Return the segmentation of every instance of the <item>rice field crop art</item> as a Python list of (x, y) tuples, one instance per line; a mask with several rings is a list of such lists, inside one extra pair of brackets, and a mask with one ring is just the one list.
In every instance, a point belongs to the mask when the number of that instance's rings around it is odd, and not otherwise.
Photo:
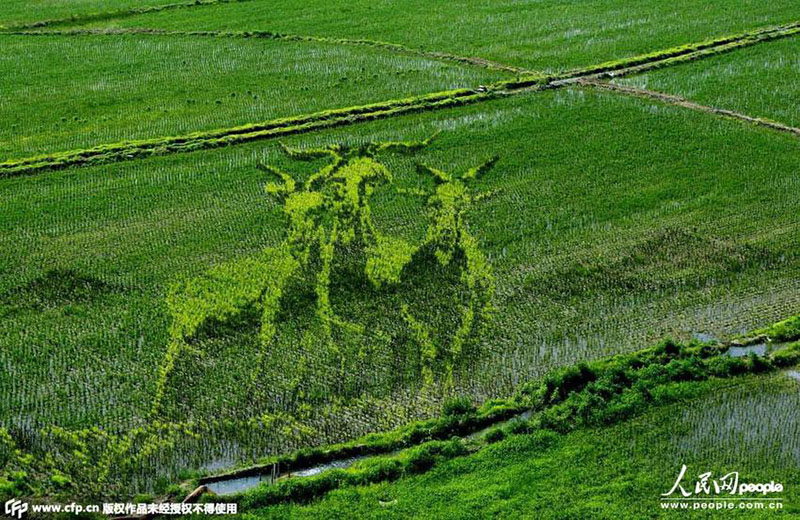
[[(716, 3), (607, 0), (459, 0), (447, 2), (208, 0), (8, 0), (0, 12), (0, 461), (0, 505), (18, 512), (22, 504), (127, 502), (161, 504), (196, 501), (203, 510), (232, 503), (246, 518), (324, 518), (662, 518), (659, 496), (674, 482), (676, 469), (742, 472), (743, 477), (795, 483), (800, 476), (797, 439), (800, 278), (800, 131), (794, 97), (800, 19), (795, 0), (721, 0)], [(800, 512), (796, 489), (783, 495), (789, 516)]]
[[(569, 363), (633, 349), (667, 335), (703, 331), (724, 337), (790, 314), (796, 300), (794, 260), (797, 199), (789, 191), (797, 162), (796, 143), (730, 122), (720, 122), (689, 111), (664, 106), (652, 120), (651, 106), (634, 99), (576, 89), (499, 100), (447, 112), (431, 112), (290, 138), (287, 144), (300, 149), (397, 140), (409, 135), (420, 141), (441, 129), (439, 138), (412, 154), (379, 153), (378, 159), (392, 174), (392, 183), (377, 186), (369, 199), (372, 218), (381, 233), (417, 246), (425, 242), (431, 218), (424, 208), (438, 180), (417, 162), (458, 177), (498, 153), (502, 158), (491, 171), (467, 183), (476, 198), (464, 219), (491, 264), (495, 284), (494, 313), (488, 332), (466, 347), (454, 374), (456, 390), (479, 401), (509, 394), (516, 384)], [(6, 423), (35, 433), (51, 423), (75, 430), (94, 424), (120, 432), (142, 424), (152, 408), (158, 370), (170, 339), (166, 291), (177, 279), (199, 277), (214, 266), (256, 256), (267, 246), (276, 247), (285, 239), (286, 221), (280, 201), (266, 194), (264, 183), (280, 179), (255, 167), (260, 161), (290, 171), (299, 184), (328, 160), (294, 161), (273, 145), (251, 144), (8, 179), (2, 181), (2, 286), (4, 319), (0, 323), (3, 365), (1, 385), (8, 398), (0, 403)], [(352, 371), (381, 397), (305, 406), (298, 402), (294, 387), (324, 387), (295, 376), (304, 367), (277, 355), (274, 368), (262, 378), (272, 381), (275, 407), (310, 415), (308, 420), (272, 412), (271, 425), (285, 424), (303, 438), (283, 434), (282, 427), (261, 427), (244, 449), (224, 439), (232, 427), (207, 435), (182, 467), (218, 467), (307, 446), (339, 441), (436, 414), (442, 401), (419, 397), (420, 367), (403, 365), (386, 356)], [(340, 316), (407, 339), (396, 346), (397, 360), (409, 359), (420, 350), (404, 316), (377, 312), (409, 305), (410, 316), (434, 329), (456, 330), (461, 310), (453, 305), (454, 295), (467, 304), (460, 270), (431, 261), (424, 269), (409, 268), (398, 286), (375, 291), (365, 274), (365, 256), (351, 260), (359, 285), (332, 276), (331, 303)], [(203, 357), (183, 356), (176, 365), (164, 411), (170, 418), (228, 416), (236, 423), (258, 411), (243, 398), (241, 353), (260, 351), (258, 314), (223, 333), (201, 337)], [(316, 293), (307, 291), (302, 300), (307, 313), (297, 324), (287, 312), (274, 348), (293, 353), (314, 317)], [(69, 271), (76, 282), (47, 293), (53, 279)], [(352, 334), (345, 343), (368, 354), (373, 343)], [(673, 142), (670, 135), (689, 127), (696, 139)], [(314, 433), (294, 427), (299, 420), (314, 427)], [(626, 146), (607, 147), (609, 134)], [(177, 393), (187, 396), (187, 406), (180, 408)], [(582, 143), (564, 150), (563, 142)], [(349, 262), (346, 250), (336, 258)], [(757, 141), (757, 155), (747, 146)]]
[[(420, 164), (420, 171), (431, 174), (437, 185), (432, 191), (398, 191), (400, 195), (424, 196), (430, 219), (423, 242), (416, 244), (377, 230), (373, 221), (370, 199), (374, 190), (391, 189), (392, 175), (380, 161), (381, 154), (414, 152), (430, 143), (430, 139), (416, 142), (375, 142), (357, 146), (330, 145), (314, 149), (283, 149), (290, 158), (302, 161), (324, 159), (326, 163), (301, 183), (286, 171), (262, 164), (258, 167), (276, 180), (265, 185), (266, 192), (282, 204), (287, 236), (281, 244), (235, 262), (219, 264), (203, 275), (175, 284), (166, 298), (171, 317), (170, 342), (160, 373), (152, 415), (169, 414), (170, 404), (185, 407), (192, 398), (180, 392), (208, 380), (204, 378), (187, 385), (182, 377), (194, 378), (193, 371), (208, 353), (204, 339), (220, 336), (253, 320), (258, 328), (258, 347), (252, 352), (241, 352), (240, 383), (251, 389), (239, 394), (249, 401), (230, 408), (256, 416), (264, 410), (295, 413), (309, 403), (384, 394), (406, 384), (452, 386), (452, 368), (461, 361), (464, 350), (490, 318), (494, 284), (491, 266), (468, 229), (465, 214), (473, 201), (467, 184), (490, 170), (497, 157), (457, 177)], [(353, 290), (390, 293), (383, 301), (391, 304), (377, 309), (377, 318), (398, 320), (389, 330), (372, 321), (364, 323), (364, 314), (338, 310), (344, 291), (348, 301), (356, 300)], [(432, 322), (422, 310), (429, 301), (408, 287), (428, 285), (455, 297), (443, 323)], [(290, 332), (297, 326), (294, 346), (275, 337), (285, 335), (288, 320)], [(444, 281), (435, 280), (442, 271), (449, 275)], [(376, 379), (375, 371), (392, 377)], [(191, 412), (179, 407), (183, 417)]]

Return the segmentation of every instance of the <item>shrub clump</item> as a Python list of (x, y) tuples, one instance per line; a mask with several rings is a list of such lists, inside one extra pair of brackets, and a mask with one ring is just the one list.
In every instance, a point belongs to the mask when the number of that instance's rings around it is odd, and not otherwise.
[(457, 416), (475, 413), (476, 409), (469, 398), (465, 396), (461, 396), (459, 397), (453, 397), (445, 400), (442, 413), (445, 416)]

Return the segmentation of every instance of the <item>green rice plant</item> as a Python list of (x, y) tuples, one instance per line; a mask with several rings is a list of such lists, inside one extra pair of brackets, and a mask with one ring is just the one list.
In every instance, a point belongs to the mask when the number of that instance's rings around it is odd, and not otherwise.
[(337, 44), (342, 45), (366, 46), (401, 54), (420, 56), (437, 60), (449, 61), (522, 75), (533, 73), (521, 68), (497, 63), (481, 58), (454, 55), (437, 51), (428, 51), (412, 48), (399, 44), (363, 39), (334, 38), (304, 35), (277, 33), (266, 31), (171, 31), (143, 28), (107, 28), (105, 29), (84, 29), (33, 31), (13, 31), (13, 34), (44, 37), (51, 36), (121, 35), (130, 34), (160, 36), (184, 36), (226, 38), (252, 38)]
[[(203, 131), (176, 137), (165, 137), (100, 145), (90, 149), (76, 150), (7, 161), (0, 163), (0, 177), (34, 173), (41, 171), (135, 159), (150, 156), (212, 148), (287, 135), (401, 115), (413, 112), (451, 108), (508, 95), (565, 87), (584, 78), (619, 77), (671, 66), (713, 56), (766, 41), (800, 35), (800, 25), (793, 23), (675, 47), (556, 74), (528, 74), (513, 80), (500, 81), (473, 89), (460, 89), (440, 92), (360, 106), (331, 110), (211, 131)], [(788, 130), (779, 125), (767, 125), (777, 129)]]
[[(714, 377), (735, 378), (743, 374), (756, 374), (779, 369), (772, 358), (729, 358), (718, 344), (693, 342), (687, 346), (667, 340), (658, 345), (629, 355), (619, 355), (593, 363), (569, 367), (542, 381), (533, 381), (522, 387), (515, 400), (533, 408), (538, 413), (527, 423), (518, 418), (510, 425), (493, 427), (481, 437), (484, 444), (493, 444), (503, 441), (508, 435), (537, 433), (543, 429), (566, 433), (582, 428), (621, 423), (645, 412), (674, 402), (703, 396), (707, 392), (722, 386)], [(402, 466), (395, 464), (394, 471), (367, 472), (369, 479), (363, 480), (356, 477), (361, 468), (381, 463), (382, 458), (358, 464), (352, 472), (331, 472), (308, 483), (288, 482), (279, 489), (261, 488), (248, 493), (240, 500), (243, 505), (250, 508), (282, 501), (308, 501), (321, 496), (333, 489), (347, 485), (361, 485), (399, 478), (403, 475)], [(406, 465), (410, 474), (428, 471), (436, 461), (432, 449), (440, 444), (429, 442), (401, 453), (397, 458), (409, 460)], [(729, 370), (724, 373), (714, 369), (720, 359), (727, 359)], [(449, 458), (468, 454), (463, 448), (452, 452)], [(719, 424), (729, 427), (729, 419)], [(763, 439), (763, 434), (755, 434), (754, 438)], [(794, 391), (794, 401), (800, 398)]]
[[(0, 29), (30, 28), (35, 27), (67, 25), (96, 22), (135, 16), (169, 10), (200, 6), (212, 6), (216, 4), (248, 1), (246, 0), (194, 0), (186, 2), (177, 2), (167, 3), (163, 0), (149, 0), (133, 2), (129, 0), (100, 1), (96, 0), (69, 0), (61, 2), (46, 1), (38, 3), (33, 10), (27, 3), (17, 0), (9, 0), (5, 6), (0, 23), (9, 25), (0, 25)], [(36, 17), (52, 17), (45, 19), (32, 19)], [(98, 7), (106, 9), (102, 11), (96, 11)], [(55, 16), (61, 18), (51, 18)]]
[(800, 456), (800, 444), (797, 439), (798, 425), (793, 413), (800, 401), (797, 382), (782, 373), (757, 379), (746, 384), (723, 388), (706, 396), (703, 400), (703, 406), (683, 407), (674, 416), (676, 434), (669, 436), (668, 444), (673, 448), (671, 460), (714, 460), (715, 465), (743, 465), (743, 452), (749, 459), (739, 471), (746, 469), (764, 471), (764, 467), (786, 469), (795, 468)]
[[(342, 46), (330, 42), (245, 38), (200, 38), (191, 36), (105, 35), (96, 36), (38, 37), (0, 34), (0, 120), (0, 161), (126, 142), (126, 151), (119, 156), (142, 157), (140, 140), (156, 139), (153, 148), (168, 147), (171, 143), (182, 142), (185, 149), (197, 149), (195, 139), (186, 140), (186, 134), (209, 133), (221, 138), (220, 129), (227, 129), (224, 135), (247, 132), (243, 128), (231, 133), (231, 127), (252, 126), (255, 122), (289, 118), (312, 112), (326, 112), (331, 110), (467, 87), (511, 77), (508, 73), (465, 66), (428, 57), (393, 53), (363, 45)], [(280, 126), (303, 123), (285, 121)], [(71, 67), (59, 66), (68, 61)]]
[[(392, 184), (374, 190), (369, 202), (376, 230), (412, 245), (424, 243), (430, 221), (424, 198), (399, 192), (434, 192), (434, 177), (415, 173), (418, 161), (445, 172), (465, 172), (496, 152), (504, 159), (469, 188), (497, 194), (471, 206), (464, 219), (491, 264), (496, 285), (494, 318), (475, 348), (466, 348), (454, 373), (453, 395), (468, 395), (475, 403), (510, 394), (521, 382), (545, 376), (561, 367), (636, 349), (658, 337), (706, 332), (727, 339), (797, 312), (797, 142), (787, 137), (673, 107), (578, 88), (500, 99), (447, 111), (421, 113), (290, 138), (286, 145), (303, 149), (424, 137), (443, 129), (442, 137), (413, 156), (387, 154), (380, 162), (392, 173)], [(298, 185), (322, 164), (287, 160), (277, 149), (254, 144), (6, 179), (0, 182), (0, 313), (0, 363), (1, 419), (15, 437), (36, 444), (41, 430), (51, 423), (73, 431), (96, 425), (120, 434), (141, 425), (150, 412), (171, 323), (166, 303), (167, 288), (178, 278), (198, 279), (214, 267), (253, 257), (285, 240), (283, 206), (264, 193), (269, 174), (252, 166), (260, 162), (291, 172)], [(191, 343), (205, 355), (179, 357), (163, 411), (172, 419), (220, 418), (203, 439), (184, 438), (173, 455), (159, 452), (132, 470), (131, 490), (162, 489), (159, 480), (178, 481), (182, 470), (242, 465), (306, 447), (348, 441), (438, 414), (446, 392), (420, 392), (419, 369), (410, 340), (377, 350), (358, 334), (336, 336), (351, 360), (346, 388), (313, 353), (313, 340), (303, 343), (302, 326), (314, 319), (314, 280), (310, 280), (311, 295), (297, 292), (291, 309), (309, 309), (297, 322), (283, 315), (279, 353), (263, 367), (269, 392), (251, 409), (238, 372), (260, 350), (258, 316), (225, 330), (208, 329)], [(366, 257), (336, 255), (330, 301), (339, 316), (408, 339), (409, 327), (399, 316), (404, 302), (435, 331), (456, 331), (459, 312), (453, 301), (469, 302), (457, 263), (444, 270), (436, 259), (400, 276), (400, 289), (375, 289), (365, 274)], [(313, 392), (341, 384), (350, 399), (324, 403)], [(263, 415), (264, 427), (243, 427), (247, 419)], [(398, 313), (383, 319), (377, 308), (395, 309)], [(69, 284), (53, 281), (71, 271)], [(413, 359), (405, 373), (398, 360)], [(420, 301), (433, 311), (420, 314)], [(636, 403), (624, 401), (619, 413)], [(692, 139), (673, 139), (690, 131)], [(425, 439), (426, 428), (412, 434)]]
[[(164, 424), (157, 421), (120, 435), (95, 427), (78, 430), (69, 430), (53, 425), (43, 431), (39, 446), (26, 450), (18, 446), (7, 430), (0, 428), (0, 490), (6, 496), (79, 496), (97, 499), (119, 496), (125, 492), (124, 476), (129, 476), (134, 468), (154, 453), (174, 446), (181, 437), (194, 435), (185, 423)], [(40, 446), (46, 446), (46, 451), (41, 451)]]
[[(652, 476), (674, 470), (650, 455), (668, 452), (720, 465), (739, 463), (734, 448), (745, 445), (758, 464), (793, 482), (797, 458), (793, 380), (727, 391), (714, 380), (796, 366), (797, 343), (765, 359), (718, 357), (718, 346), (669, 343), (646, 354), (592, 362), (604, 356), (631, 351), (656, 337), (708, 332), (727, 337), (755, 328), (772, 343), (797, 340), (796, 321), (763, 325), (797, 311), (797, 144), (788, 138), (655, 104), (569, 87), (578, 77), (642, 73), (674, 65), (676, 89), (693, 78), (699, 96), (794, 121), (774, 96), (752, 96), (767, 83), (791, 93), (793, 40), (763, 44), (800, 33), (787, 1), (701, 6), (697, 3), (624, 5), (620, 0), (548, 5), (466, 2), (431, 9), (369, 2), (332, 3), (298, 3), (218, 2), (163, 4), (74, 0), (30, 5), (8, 0), (0, 24), (51, 26), (104, 24), (106, 34), (0, 35), (0, 120), (0, 177), (62, 169), (43, 177), (0, 178), (0, 393), (0, 494), (104, 497), (167, 492), (169, 483), (261, 459), (294, 468), (348, 454), (380, 454), (422, 443), (408, 452), (303, 483), (288, 483), (261, 503), (314, 496), (331, 489), (413, 478), (424, 471), (428, 490), (452, 472), (479, 503), (497, 504), (497, 514), (548, 515), (491, 477), (495, 469), (509, 481), (535, 483), (537, 503), (552, 503), (561, 517), (591, 517), (604, 498), (620, 504), (616, 517), (644, 517), (640, 488), (661, 486)], [(489, 476), (472, 475), (462, 444), (445, 440), (486, 427), (532, 406), (541, 417), (493, 429), (485, 457)], [(292, 139), (292, 174), (273, 151), (246, 142), (310, 132)], [(125, 34), (113, 27), (151, 24), (187, 34)], [(424, 148), (396, 139), (444, 130), (444, 138)], [(695, 409), (672, 404), (709, 390), (721, 392)], [(487, 141), (504, 159), (490, 177), (484, 153)], [(627, 425), (656, 407), (655, 431)], [(411, 512), (437, 501), (406, 491)], [(470, 30), (475, 37), (465, 42), (460, 31), (426, 30), (446, 24)], [(538, 470), (555, 467), (571, 469), (559, 482)], [(609, 486), (584, 485), (594, 473), (611, 477)], [(701, 82), (692, 61), (710, 57)], [(532, 380), (516, 398), (493, 400)], [(714, 442), (721, 442), (728, 456), (714, 455)], [(635, 443), (660, 438), (653, 449)]]
[[(464, 344), (468, 339), (480, 333), (480, 327), (491, 318), (491, 301), (494, 294), (494, 280), (491, 267), (485, 256), (478, 247), (477, 241), (469, 232), (465, 217), (474, 200), (480, 200), (481, 196), (470, 194), (466, 183), (479, 178), (493, 167), (499, 157), (495, 157), (481, 165), (470, 169), (459, 178), (438, 169), (420, 165), (418, 169), (432, 175), (436, 183), (435, 191), (428, 196), (427, 203), (433, 222), (428, 226), (425, 242), (419, 247), (420, 254), (432, 254), (442, 266), (447, 266), (457, 258), (463, 258), (464, 265), (462, 277), (467, 286), (470, 301), (461, 310), (460, 320), (446, 355), (447, 363), (447, 379), (452, 385), (452, 373), (454, 365), (461, 355)], [(432, 372), (430, 363), (436, 356), (436, 350), (424, 328), (405, 306), (403, 313), (425, 353), (423, 371), (425, 380), (432, 381)]]
[(688, 63), (666, 71), (665, 69), (614, 81), (621, 84), (647, 88), (653, 90), (681, 96), (693, 101), (721, 109), (733, 110), (753, 117), (766, 118), (795, 127), (800, 126), (800, 110), (795, 103), (786, 103), (787, 99), (797, 98), (798, 78), (797, 65), (798, 61), (797, 42), (794, 38), (761, 44), (706, 60), (702, 63)]
[(329, 299), (331, 267), (336, 250), (354, 243), (368, 252), (381, 254), (381, 239), (372, 222), (368, 200), (375, 186), (392, 180), (388, 170), (373, 159), (376, 154), (386, 151), (412, 151), (428, 143), (424, 141), (419, 143), (374, 143), (354, 149), (339, 147), (300, 151), (284, 149), (290, 157), (302, 160), (329, 157), (331, 162), (310, 177), (300, 190), (290, 175), (272, 167), (260, 166), (263, 170), (276, 176), (282, 183), (267, 183), (266, 192), (282, 201), (287, 225), (287, 239), (279, 248), (264, 250), (265, 259), (258, 261), (246, 260), (242, 263), (219, 268), (201, 281), (193, 281), (174, 287), (168, 297), (168, 305), (173, 316), (170, 346), (160, 374), (158, 392), (152, 413), (158, 413), (164, 387), (177, 357), (200, 328), (212, 321), (224, 322), (253, 306), (262, 314), (260, 338), (262, 346), (251, 381), (257, 383), (265, 351), (270, 345), (277, 330), (274, 322), (281, 308), (281, 297), (290, 280), (298, 273), (301, 278), (313, 280), (316, 297), (316, 318), (324, 347), (334, 356), (338, 350), (333, 339), (333, 325), (350, 328), (359, 326), (342, 322), (334, 313)]
[[(440, 462), (431, 471), (367, 486), (351, 486), (312, 502), (296, 503), (286, 502), (249, 511), (248, 518), (320, 518), (346, 511), (350, 518), (369, 518), (388, 509), (398, 515), (419, 518), (461, 518), (466, 509), (478, 507), (504, 517), (531, 516), (547, 519), (591, 517), (624, 518), (674, 518), (677, 513), (661, 508), (658, 495), (669, 490), (684, 463), (689, 467), (683, 485), (688, 489), (697, 475), (710, 471), (712, 479), (736, 471), (740, 482), (781, 482), (785, 490), (780, 495), (784, 511), (791, 515), (800, 501), (797, 491), (789, 483), (797, 479), (797, 416), (789, 411), (798, 398), (797, 385), (781, 374), (765, 376), (746, 376), (726, 380), (672, 384), (671, 391), (682, 396), (679, 401), (655, 408), (640, 417), (609, 426), (579, 430), (563, 435), (541, 429), (529, 434), (511, 435), (473, 454)], [(750, 508), (739, 515), (745, 518), (775, 518), (776, 510)], [(696, 512), (710, 519), (737, 516), (738, 511)]]
[(262, 314), (261, 340), (266, 347), (275, 333), (273, 320), (279, 309), (279, 304), (285, 284), (299, 267), (299, 263), (284, 248), (266, 249), (258, 258), (251, 258), (214, 268), (201, 278), (192, 279), (173, 287), (167, 297), (167, 303), (172, 319), (170, 330), (170, 340), (165, 358), (159, 370), (152, 413), (157, 415), (163, 396), (163, 391), (176, 360), (182, 353), (194, 351), (188, 342), (201, 327), (214, 320), (221, 321), (234, 317), (248, 307), (257, 305)]
[[(736, 0), (724, 0), (709, 7), (690, 0), (679, 0), (668, 5), (654, 0), (643, 1), (632, 4), (623, 0), (602, 0), (591, 2), (532, 3), (521, 5), (513, 0), (501, 0), (487, 4), (479, 0), (462, 0), (434, 7), (422, 0), (413, 0), (402, 5), (391, 3), (379, 4), (366, 0), (349, 1), (346, 6), (321, 0), (304, 1), (292, 0), (265, 8), (265, 0), (237, 4), (221, 5), (211, 9), (197, 9), (158, 13), (123, 19), (102, 25), (169, 29), (267, 31), (343, 38), (381, 40), (433, 51), (441, 51), (463, 56), (477, 56), (498, 62), (543, 71), (562, 71), (614, 59), (644, 54), (655, 50), (753, 29), (760, 26), (784, 24), (797, 21), (797, 10), (791, 0), (781, 0), (767, 3)], [(441, 30), (447, 27), (458, 27), (457, 31)], [(364, 20), (359, 24), (352, 24), (353, 19)]]
[(309, 132), (316, 130), (395, 116), (415, 112), (455, 107), (497, 97), (497, 92), (476, 92), (470, 89), (460, 89), (361, 106), (332, 110), (212, 131), (196, 133), (190, 136), (159, 138), (102, 145), (86, 150), (78, 150), (8, 161), (0, 164), (0, 177), (21, 175), (78, 166), (87, 166), (167, 154), (196, 151), (201, 149), (222, 147), (275, 137)]

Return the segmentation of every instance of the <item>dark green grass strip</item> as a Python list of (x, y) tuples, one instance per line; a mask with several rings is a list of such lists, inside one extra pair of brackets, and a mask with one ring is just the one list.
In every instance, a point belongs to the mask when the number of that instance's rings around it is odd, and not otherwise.
[(257, 140), (266, 139), (397, 116), (414, 112), (456, 107), (518, 93), (564, 87), (575, 84), (582, 78), (618, 77), (704, 58), (759, 43), (800, 33), (800, 21), (788, 25), (744, 33), (740, 35), (677, 47), (559, 74), (526, 76), (518, 79), (502, 81), (474, 89), (459, 89), (353, 107), (331, 110), (235, 127), (194, 133), (180, 136), (121, 142), (80, 150), (50, 154), (0, 163), (0, 178), (77, 166), (86, 166), (167, 154), (227, 146)]
[(374, 433), (353, 441), (334, 445), (305, 448), (280, 456), (265, 459), (254, 465), (200, 478), (197, 484), (205, 484), (250, 476), (268, 474), (275, 465), (281, 474), (285, 474), (300, 471), (322, 464), (353, 457), (384, 455), (428, 442), (448, 440), (454, 436), (463, 437), (500, 422), (513, 418), (527, 410), (526, 406), (510, 399), (494, 399), (486, 403), (479, 409), (474, 409), (471, 405), (454, 413), (447, 413), (429, 420), (412, 422), (398, 429), (386, 432)]
[(72, 15), (71, 17), (58, 18), (28, 22), (13, 23), (7, 26), (0, 25), (0, 30), (11, 30), (70, 25), (126, 18), (161, 11), (219, 4), (245, 2), (250, 0), (193, 0), (186, 2), (180, 2), (154, 6), (142, 7)]
[(418, 56), (441, 61), (448, 61), (521, 75), (530, 75), (536, 73), (525, 68), (508, 65), (477, 57), (463, 56), (442, 52), (411, 48), (401, 44), (367, 39), (357, 39), (278, 33), (267, 31), (174, 31), (144, 28), (111, 28), (107, 29), (77, 29), (38, 31), (23, 30), (10, 32), (9, 34), (29, 36), (94, 36), (131, 34), (140, 35), (216, 37), (221, 38), (255, 38), (299, 42), (307, 42), (371, 47), (395, 53)]

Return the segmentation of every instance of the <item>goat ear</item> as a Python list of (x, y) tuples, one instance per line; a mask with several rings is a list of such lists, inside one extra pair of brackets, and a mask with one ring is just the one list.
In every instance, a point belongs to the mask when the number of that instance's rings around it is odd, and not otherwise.
[(270, 182), (266, 184), (265, 189), (268, 194), (277, 196), (280, 199), (284, 199), (288, 194), (293, 193), (296, 189), (296, 184), (293, 178), (287, 173), (274, 167), (262, 163), (258, 163), (257, 168), (276, 177), (282, 181), (281, 183)]
[(466, 181), (472, 179), (477, 179), (487, 172), (492, 169), (495, 163), (499, 160), (499, 156), (495, 156), (490, 159), (484, 163), (478, 166), (467, 171), (461, 178)]
[(436, 132), (435, 134), (421, 141), (375, 142), (369, 143), (366, 148), (372, 153), (384, 152), (403, 153), (411, 153), (427, 146), (440, 132)]
[(293, 159), (307, 161), (328, 156), (335, 155), (339, 148), (334, 146), (328, 147), (303, 149), (293, 148), (289, 147), (282, 142), (279, 142), (279, 145), (284, 154)]
[(450, 175), (445, 172), (431, 167), (420, 163), (417, 163), (417, 171), (422, 174), (429, 174), (433, 176), (436, 184), (440, 184), (452, 181)]

